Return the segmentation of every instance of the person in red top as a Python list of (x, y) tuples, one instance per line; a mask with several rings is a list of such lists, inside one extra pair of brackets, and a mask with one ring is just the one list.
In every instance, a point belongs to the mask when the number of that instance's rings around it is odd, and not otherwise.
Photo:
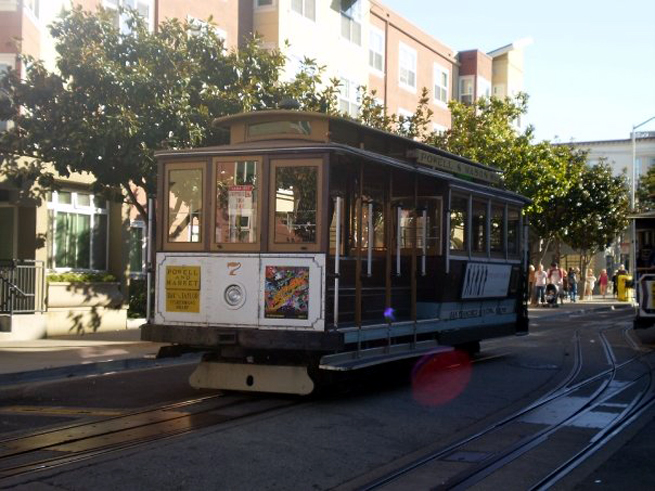
[(602, 294), (603, 298), (605, 298), (607, 290), (609, 280), (608, 275), (606, 269), (602, 269), (600, 273), (598, 281), (599, 281), (599, 285), (600, 293)]
[(564, 279), (565, 273), (563, 269), (558, 267), (557, 263), (553, 262), (550, 267), (548, 271), (548, 282), (556, 286), (559, 298), (562, 305), (565, 294), (564, 287)]

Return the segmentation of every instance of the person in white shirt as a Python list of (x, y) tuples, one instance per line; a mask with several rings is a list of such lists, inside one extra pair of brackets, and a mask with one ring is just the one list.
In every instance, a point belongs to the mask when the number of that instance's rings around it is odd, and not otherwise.
[(540, 263), (535, 274), (535, 287), (537, 300), (541, 305), (545, 305), (545, 290), (548, 279), (547, 273), (544, 271), (542, 263), (541, 265)]

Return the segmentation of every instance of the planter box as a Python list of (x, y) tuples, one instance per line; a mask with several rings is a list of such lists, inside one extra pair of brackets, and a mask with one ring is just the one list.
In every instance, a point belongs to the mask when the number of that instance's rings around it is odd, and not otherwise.
[(92, 283), (70, 282), (50, 282), (48, 286), (47, 304), (49, 309), (55, 308), (96, 307), (120, 308), (123, 302), (123, 296), (120, 290), (120, 283), (116, 282)]
[(127, 317), (127, 306), (123, 303), (124, 298), (120, 290), (120, 283), (116, 282), (102, 283), (62, 282), (52, 282), (48, 284), (47, 305), (47, 336), (69, 335), (73, 334), (78, 335), (95, 332), (126, 329)]

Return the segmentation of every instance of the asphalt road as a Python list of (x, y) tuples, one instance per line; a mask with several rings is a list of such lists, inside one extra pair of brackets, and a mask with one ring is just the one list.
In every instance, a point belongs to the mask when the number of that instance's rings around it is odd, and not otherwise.
[[(77, 462), (0, 479), (0, 489), (38, 490), (193, 489), (321, 490), (326, 489), (354, 489), (396, 466), (482, 429), (538, 399), (572, 374), (578, 355), (582, 361), (576, 380), (586, 379), (607, 368), (608, 354), (598, 340), (598, 329), (604, 329), (617, 362), (628, 360), (638, 349), (642, 353), (655, 347), (655, 333), (643, 332), (628, 338), (620, 327), (628, 323), (631, 313), (618, 311), (581, 316), (568, 316), (533, 321), (530, 336), (499, 339), (482, 343), (482, 353), (473, 359), (469, 368), (448, 373), (447, 377), (417, 380), (419, 370), (407, 363), (372, 369), (353, 378), (344, 379), (334, 391), (313, 398), (228, 395), (210, 400), (226, 401), (202, 413), (212, 417), (183, 434), (91, 456)], [(82, 423), (98, 424), (110, 418), (158, 408), (176, 402), (221, 395), (217, 392), (191, 390), (185, 381), (193, 367), (175, 366), (80, 379), (34, 384), (0, 391), (0, 449), (7, 448), (8, 440)], [(524, 478), (536, 469), (497, 473), (495, 487), (524, 490)], [(48, 458), (71, 454), (64, 447), (39, 451)], [(561, 450), (554, 446), (543, 450), (554, 455)], [(450, 463), (439, 468), (439, 472), (446, 472)], [(196, 415), (187, 420), (201, 421)], [(587, 474), (574, 477), (584, 480)]]

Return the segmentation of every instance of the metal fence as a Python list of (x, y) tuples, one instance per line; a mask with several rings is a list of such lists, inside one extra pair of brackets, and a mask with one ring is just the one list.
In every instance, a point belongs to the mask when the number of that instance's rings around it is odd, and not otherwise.
[(45, 270), (43, 261), (31, 260), (0, 260), (0, 314), (20, 314), (40, 312), (45, 312), (45, 293), (46, 289), (45, 278)]

